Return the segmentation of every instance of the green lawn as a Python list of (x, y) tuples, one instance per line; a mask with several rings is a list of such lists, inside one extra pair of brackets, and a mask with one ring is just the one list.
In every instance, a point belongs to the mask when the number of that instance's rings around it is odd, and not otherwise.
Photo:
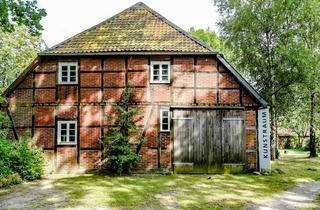
[[(299, 182), (307, 182), (320, 179), (320, 158), (311, 159), (307, 158), (307, 154), (299, 152), (290, 151), (286, 155), (282, 155), (282, 159), (276, 161), (272, 164), (273, 172), (272, 176), (259, 176), (248, 174), (240, 174), (232, 175), (228, 174), (218, 175), (179, 175), (167, 176), (155, 175), (115, 177), (92, 175), (87, 175), (54, 179), (53, 186), (57, 192), (63, 192), (67, 198), (62, 202), (60, 207), (71, 208), (79, 208), (118, 207), (128, 209), (139, 209), (142, 207), (161, 208), (200, 209), (200, 208), (211, 209), (218, 209), (222, 207), (238, 208), (243, 206), (248, 202), (269, 196), (279, 191), (288, 189)], [(46, 199), (41, 198), (41, 207), (46, 206)]]
[(320, 207), (320, 193), (315, 200), (314, 202)]

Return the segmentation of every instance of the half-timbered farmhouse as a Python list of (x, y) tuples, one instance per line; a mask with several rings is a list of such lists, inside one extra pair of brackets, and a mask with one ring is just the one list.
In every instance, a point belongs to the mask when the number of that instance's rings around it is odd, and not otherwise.
[(25, 135), (33, 136), (36, 143), (44, 149), (48, 164), (54, 170), (66, 169), (70, 170), (95, 168), (101, 159), (100, 137), (108, 131), (113, 122), (107, 117), (113, 114), (112, 104), (120, 100), (121, 93), (127, 85), (134, 89), (137, 93), (131, 106), (142, 110), (143, 114), (137, 123), (143, 128), (146, 140), (140, 151), (141, 158), (136, 170), (170, 169), (176, 172), (199, 173), (209, 173), (227, 170), (253, 170), (257, 168), (257, 110), (261, 107), (266, 106), (266, 102), (228, 62), (223, 56), (196, 39), (142, 3), (138, 3), (97, 25), (92, 27), (41, 53), (7, 89), (4, 94), (8, 99), (8, 111), (13, 122), (13, 136), (18, 139)]

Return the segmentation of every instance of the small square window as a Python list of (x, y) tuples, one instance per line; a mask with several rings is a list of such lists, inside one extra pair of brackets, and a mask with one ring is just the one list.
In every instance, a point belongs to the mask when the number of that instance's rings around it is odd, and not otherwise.
[(59, 81), (58, 79), (59, 84), (77, 84), (77, 76), (78, 64), (75, 62), (59, 62)]
[(58, 144), (76, 144), (76, 140), (77, 136), (76, 129), (77, 122), (75, 121), (58, 121)]
[(169, 110), (160, 110), (160, 131), (165, 132), (169, 132), (170, 130), (170, 114)]
[(170, 62), (168, 61), (152, 61), (151, 64), (151, 83), (170, 83)]

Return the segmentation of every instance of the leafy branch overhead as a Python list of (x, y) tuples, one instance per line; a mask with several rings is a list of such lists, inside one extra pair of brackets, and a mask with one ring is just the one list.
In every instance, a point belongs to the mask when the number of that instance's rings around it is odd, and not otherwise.
[(23, 25), (27, 27), (30, 34), (35, 35), (39, 35), (41, 30), (44, 30), (40, 22), (42, 18), (46, 16), (46, 12), (45, 9), (39, 8), (37, 6), (37, 0), (0, 0), (0, 26), (2, 31), (7, 32), (13, 32), (15, 29), (15, 25), (19, 25), (19, 26)]

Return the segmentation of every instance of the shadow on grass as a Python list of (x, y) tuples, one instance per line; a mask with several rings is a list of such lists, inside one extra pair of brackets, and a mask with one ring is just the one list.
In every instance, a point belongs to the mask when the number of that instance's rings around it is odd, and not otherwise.
[(93, 175), (87, 175), (67, 178), (57, 179), (54, 184), (61, 191), (66, 192), (69, 196), (69, 201), (66, 207), (78, 208), (81, 207), (87, 208), (102, 207), (120, 207), (134, 209), (138, 209), (142, 207), (161, 208), (172, 208), (176, 207), (181, 209), (220, 208), (242, 208), (246, 203), (270, 196), (277, 192), (288, 189), (293, 186), (298, 182), (305, 182), (320, 179), (320, 158), (314, 159), (310, 159), (302, 155), (303, 156), (286, 157), (273, 163), (273, 168), (276, 172), (269, 176), (257, 176), (249, 174), (238, 174), (234, 175), (226, 174), (214, 175), (185, 175), (163, 176), (131, 176), (117, 177)]

